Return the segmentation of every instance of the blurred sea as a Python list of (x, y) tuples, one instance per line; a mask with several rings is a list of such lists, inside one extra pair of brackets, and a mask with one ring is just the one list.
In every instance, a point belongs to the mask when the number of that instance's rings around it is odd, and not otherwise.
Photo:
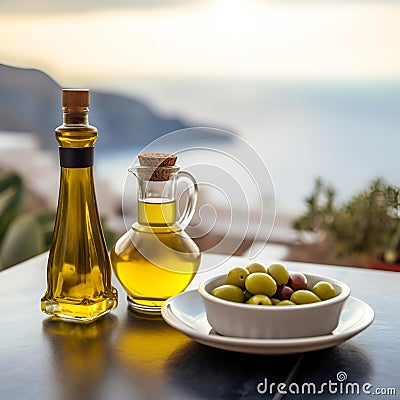
[[(369, 181), (378, 176), (386, 178), (390, 183), (400, 185), (399, 153), (400, 149), (400, 82), (354, 82), (346, 81), (330, 83), (319, 82), (275, 82), (257, 79), (228, 79), (204, 78), (195, 80), (187, 78), (133, 78), (105, 82), (94, 88), (121, 93), (143, 100), (161, 114), (182, 118), (191, 126), (206, 126), (222, 128), (237, 134), (257, 151), (269, 170), (275, 187), (277, 212), (295, 214), (303, 208), (304, 199), (311, 191), (315, 178), (321, 177), (336, 188), (340, 199), (346, 199), (364, 187)], [(122, 194), (127, 169), (141, 149), (132, 142), (132, 147), (110, 152), (104, 151), (96, 153), (97, 173), (108, 180), (117, 194)], [(244, 144), (235, 142), (224, 147), (226, 152), (235, 151)], [(241, 162), (251, 164), (251, 158)]]

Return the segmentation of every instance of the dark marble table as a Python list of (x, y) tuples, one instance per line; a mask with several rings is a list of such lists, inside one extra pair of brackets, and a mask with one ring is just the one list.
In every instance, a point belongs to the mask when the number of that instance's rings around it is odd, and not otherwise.
[[(375, 312), (375, 320), (370, 327), (355, 337), (336, 347), (307, 353), (282, 356), (266, 356), (242, 354), (211, 348), (198, 344), (170, 327), (163, 321), (139, 317), (128, 311), (125, 295), (119, 284), (115, 282), (119, 292), (119, 306), (115, 311), (95, 323), (84, 325), (52, 321), (40, 312), (40, 299), (45, 289), (45, 273), (47, 253), (0, 273), (0, 399), (53, 399), (99, 399), (183, 400), (192, 399), (305, 399), (313, 397), (321, 398), (400, 398), (400, 295), (400, 274), (344, 267), (294, 263), (287, 263), (290, 269), (330, 276), (344, 281), (351, 286), (352, 295), (370, 304)], [(397, 393), (384, 395), (340, 393), (332, 394), (334, 388), (328, 389), (329, 380), (335, 382), (340, 371), (347, 375), (347, 381), (363, 385), (372, 393), (383, 391)], [(271, 393), (259, 384), (266, 381), (276, 385), (286, 382), (293, 391), (305, 384), (325, 385), (324, 393), (317, 395), (308, 394), (303, 388), (303, 394), (281, 394), (275, 391)], [(246, 260), (233, 256), (223, 265), (197, 276), (190, 286), (193, 290), (202, 279), (211, 274), (217, 274), (235, 265), (246, 264)], [(222, 260), (220, 255), (203, 255), (202, 269), (206, 270)]]

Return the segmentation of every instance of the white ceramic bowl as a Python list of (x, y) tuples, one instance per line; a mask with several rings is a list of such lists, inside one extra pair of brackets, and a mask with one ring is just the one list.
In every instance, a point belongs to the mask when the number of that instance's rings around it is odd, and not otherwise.
[(265, 306), (237, 303), (221, 299), (210, 294), (215, 287), (225, 284), (226, 275), (221, 275), (203, 281), (198, 288), (205, 306), (208, 321), (217, 333), (225, 336), (261, 339), (280, 339), (309, 337), (329, 334), (338, 326), (340, 314), (345, 302), (350, 295), (350, 287), (344, 283), (327, 277), (309, 274), (305, 274), (307, 278), (309, 290), (317, 282), (323, 280), (331, 283), (337, 294), (334, 298), (316, 303), (291, 306)]

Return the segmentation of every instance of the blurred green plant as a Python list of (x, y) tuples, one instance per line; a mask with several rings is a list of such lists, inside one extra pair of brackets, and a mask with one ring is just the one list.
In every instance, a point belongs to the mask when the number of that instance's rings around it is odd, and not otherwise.
[(318, 178), (315, 182), (313, 190), (310, 196), (306, 198), (307, 211), (292, 224), (297, 231), (304, 231), (322, 233), (325, 241), (336, 256), (341, 257), (348, 255), (356, 255), (367, 256), (381, 259), (388, 263), (400, 263), (400, 221), (398, 213), (399, 201), (399, 189), (387, 183), (381, 178), (374, 179), (366, 189), (355, 195), (349, 201), (337, 205), (336, 193), (335, 189)]
[(8, 173), (0, 176), (0, 244), (2, 241), (6, 231), (10, 223), (21, 211), (23, 195), (24, 191), (22, 179), (16, 173)]
[(103, 234), (106, 242), (107, 248), (108, 250), (112, 250), (111, 249), (115, 243), (117, 236), (115, 232), (108, 227), (106, 220), (106, 218), (102, 217), (100, 217)]
[[(22, 206), (25, 190), (22, 179), (15, 173), (12, 172), (0, 175), (0, 270), (4, 269), (35, 256), (49, 249), (51, 245), (55, 219), (56, 214), (55, 211), (30, 212), (22, 213)], [(105, 237), (108, 248), (111, 248), (115, 240), (115, 236), (114, 232), (107, 228), (105, 221), (102, 217), (102, 223)]]
[(55, 213), (51, 211), (36, 213), (31, 212), (19, 215), (11, 222), (9, 227), (0, 246), (0, 268), (4, 269), (37, 255), (49, 249), (53, 232)]
[(0, 270), (4, 269), (16, 264), (41, 253), (47, 250), (50, 246), (54, 224), (55, 215), (54, 211), (35, 212), (23, 213), (22, 209), (25, 190), (23, 182), (19, 175), (13, 172), (9, 172), (0, 175)]

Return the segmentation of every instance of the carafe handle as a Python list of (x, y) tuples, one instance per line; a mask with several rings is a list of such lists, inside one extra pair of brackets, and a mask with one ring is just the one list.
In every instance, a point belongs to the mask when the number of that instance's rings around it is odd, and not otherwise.
[(189, 172), (185, 171), (179, 171), (177, 174), (178, 178), (184, 177), (190, 180), (192, 184), (189, 184), (188, 189), (188, 199), (184, 210), (182, 214), (177, 222), (180, 227), (184, 230), (186, 229), (194, 215), (197, 201), (198, 192), (198, 188), (197, 183), (194, 177)]

